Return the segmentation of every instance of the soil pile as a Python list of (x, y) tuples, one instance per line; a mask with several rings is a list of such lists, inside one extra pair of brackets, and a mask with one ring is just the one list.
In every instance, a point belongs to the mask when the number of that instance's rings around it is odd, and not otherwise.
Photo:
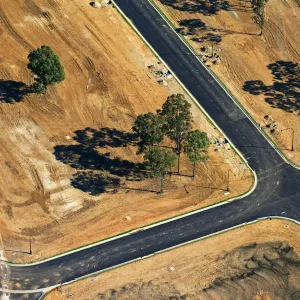
[[(168, 282), (148, 282), (127, 284), (119, 289), (112, 289), (97, 295), (96, 299), (108, 300), (135, 299), (151, 300), (160, 299), (169, 299), (178, 300), (182, 299), (191, 300), (214, 299), (231, 300), (235, 299), (252, 300), (256, 300), (279, 299), (283, 300), (294, 299), (299, 299), (300, 293), (300, 258), (293, 249), (285, 242), (275, 242), (277, 243), (254, 244), (238, 248), (226, 254), (217, 261), (218, 267), (215, 274), (217, 277), (210, 285), (204, 288), (200, 286), (194, 286), (191, 294), (182, 294), (179, 288)], [(205, 275), (202, 270), (196, 270), (201, 277)]]

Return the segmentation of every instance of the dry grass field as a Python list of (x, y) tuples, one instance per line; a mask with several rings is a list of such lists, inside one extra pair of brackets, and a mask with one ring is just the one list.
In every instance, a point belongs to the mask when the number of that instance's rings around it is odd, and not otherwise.
[[(193, 210), (245, 192), (251, 187), (253, 179), (250, 173), (228, 145), (222, 146), (212, 145), (209, 151), (210, 161), (198, 165), (196, 178), (174, 176), (168, 177), (165, 194), (160, 195), (155, 192), (160, 189), (158, 180), (145, 178), (141, 156), (136, 156), (136, 147), (130, 131), (136, 115), (157, 110), (171, 93), (183, 92), (174, 79), (170, 80), (167, 87), (160, 85), (148, 67), (152, 65), (159, 67), (157, 60), (118, 13), (111, 5), (101, 9), (93, 9), (86, 0), (18, 0), (14, 1), (2, 0), (0, 4), (0, 34), (2, 42), (0, 49), (0, 159), (1, 163), (0, 178), (0, 218), (1, 248), (15, 250), (11, 252), (4, 252), (6, 259), (16, 262), (32, 261), (47, 257), (144, 225)], [(50, 88), (46, 95), (40, 96), (22, 93), (21, 86), (32, 82), (32, 77), (26, 66), (28, 52), (44, 44), (49, 45), (59, 56), (66, 72), (66, 81)], [(194, 104), (192, 108), (196, 127), (207, 132), (212, 142), (222, 137)], [(230, 178), (230, 195), (225, 195), (228, 168), (238, 175)], [(181, 171), (186, 174), (191, 174), (191, 168), (186, 160)], [(29, 251), (29, 239), (33, 242), (33, 256), (19, 253)]]
[[(198, 53), (205, 54), (210, 67), (225, 84), (233, 94), (249, 112), (260, 126), (264, 129), (283, 151), (288, 158), (296, 164), (300, 164), (300, 79), (299, 75), (300, 69), (300, 6), (296, 0), (268, 0), (265, 9), (265, 24), (262, 36), (259, 36), (260, 30), (253, 20), (253, 11), (251, 7), (251, 1), (235, 0), (200, 1), (194, 0), (153, 0), (176, 26), (178, 31), (188, 39)], [(221, 58), (216, 64), (209, 62), (213, 47), (215, 55)], [(294, 133), (294, 151), (290, 151), (292, 147), (293, 131)], [(207, 47), (203, 53), (203, 47)]]

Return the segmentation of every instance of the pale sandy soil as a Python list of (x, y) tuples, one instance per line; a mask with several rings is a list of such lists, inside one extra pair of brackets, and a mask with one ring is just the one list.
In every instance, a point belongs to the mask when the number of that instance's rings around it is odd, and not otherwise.
[(152, 300), (156, 299), (193, 300), (199, 299), (212, 300), (217, 299), (260, 300), (299, 299), (300, 287), (300, 239), (299, 226), (291, 222), (280, 220), (267, 220), (246, 226), (163, 253), (77, 282), (54, 291), (47, 296), (45, 300), (60, 300), (67, 299), (68, 295), (73, 294), (73, 298), (83, 300), (106, 299), (104, 300), (137, 299)]
[[(213, 2), (221, 4), (226, 1), (206, 1), (186, 0), (154, 0), (178, 28), (182, 28), (195, 49), (200, 52), (202, 45), (211, 47), (212, 43), (207, 40), (207, 34), (212, 34), (221, 37), (221, 42), (214, 44), (215, 51), (219, 51), (222, 61), (220, 65), (211, 65), (211, 68), (226, 85), (233, 94), (251, 114), (257, 123), (261, 125), (277, 144), (280, 149), (290, 149), (284, 152), (287, 157), (296, 164), (300, 164), (300, 140), (299, 136), (300, 128), (300, 108), (299, 104), (300, 96), (299, 67), (300, 55), (300, 8), (295, 0), (269, 0), (265, 8), (266, 19), (263, 37), (258, 36), (259, 28), (254, 24), (250, 1), (232, 0), (228, 1), (231, 6), (231, 11), (220, 10), (214, 14), (208, 15), (206, 9), (200, 10), (200, 4)], [(256, 96), (242, 89), (246, 81), (263, 81), (264, 86), (269, 88), (269, 92), (263, 92), (259, 83)], [(277, 126), (272, 133), (267, 126), (273, 121)], [(289, 151), (292, 147), (292, 128), (294, 132), (294, 151)], [(263, 118), (268, 114), (272, 120), (267, 121)], [(193, 39), (203, 38), (203, 42), (193, 41)], [(273, 63), (274, 74), (270, 71)], [(189, 7), (189, 9), (182, 9), (182, 7)], [(282, 101), (285, 97), (288, 101)]]
[[(2, 0), (0, 4), (0, 34), (2, 42), (0, 49), (0, 116), (0, 158), (1, 162), (0, 179), (0, 218), (1, 248), (16, 250), (5, 254), (7, 259), (17, 262), (37, 260), (147, 224), (196, 209), (245, 192), (252, 186), (252, 177), (229, 146), (221, 147), (212, 145), (209, 151), (211, 159), (205, 164), (198, 164), (195, 182), (189, 177), (173, 176), (167, 180), (166, 194), (162, 195), (155, 194), (159, 187), (158, 180), (133, 181), (140, 173), (131, 170), (143, 159), (136, 156), (136, 148), (124, 143), (137, 114), (158, 110), (169, 94), (182, 91), (175, 81), (171, 80), (167, 88), (160, 85), (148, 69), (148, 65), (157, 65), (156, 59), (112, 6), (101, 9), (94, 9), (84, 0), (65, 1), (41, 0), (16, 1)], [(28, 51), (44, 44), (50, 45), (60, 57), (66, 71), (66, 81), (50, 88), (46, 96), (26, 95), (22, 101), (13, 101), (19, 93), (16, 86), (18, 81), (28, 84), (33, 80), (26, 67)], [(215, 141), (220, 135), (193, 104), (193, 110), (196, 126), (209, 133), (210, 140)], [(101, 191), (104, 186), (100, 179), (101, 174), (121, 179), (121, 188), (111, 188), (106, 194)], [(225, 195), (228, 168), (238, 175), (230, 178), (230, 195)], [(32, 236), (33, 255), (29, 256), (17, 251), (29, 251), (29, 240)], [(183, 173), (192, 174), (187, 162), (183, 163)]]

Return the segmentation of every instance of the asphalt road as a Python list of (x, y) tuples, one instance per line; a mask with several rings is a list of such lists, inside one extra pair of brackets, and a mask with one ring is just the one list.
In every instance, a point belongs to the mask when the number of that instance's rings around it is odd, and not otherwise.
[(174, 221), (99, 245), (40, 264), (26, 267), (14, 266), (10, 268), (10, 289), (31, 290), (63, 283), (103, 269), (141, 257), (152, 254), (160, 250), (173, 246), (259, 218), (271, 216), (279, 216), (286, 217), (300, 221), (300, 172), (286, 163), (270, 145), (263, 136), (206, 70), (174, 32), (146, 0), (114, 0), (131, 20), (147, 40), (194, 96), (244, 156), (257, 174), (258, 182), (256, 190), (250, 195), (242, 199)]

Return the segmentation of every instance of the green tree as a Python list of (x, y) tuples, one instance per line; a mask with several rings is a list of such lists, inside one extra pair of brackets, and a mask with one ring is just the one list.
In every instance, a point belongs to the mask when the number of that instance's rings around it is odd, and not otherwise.
[(184, 152), (188, 157), (193, 164), (193, 179), (195, 176), (195, 170), (196, 162), (201, 161), (206, 161), (209, 157), (202, 154), (208, 153), (207, 152), (207, 147), (208, 149), (210, 143), (206, 133), (198, 130), (194, 130), (189, 132), (186, 142), (184, 145)]
[(149, 164), (154, 176), (161, 179), (161, 186), (160, 193), (164, 193), (165, 176), (168, 170), (175, 164), (176, 160), (176, 156), (172, 150), (168, 149), (162, 149), (157, 146), (155, 146), (147, 149), (145, 152), (144, 158)]
[(61, 65), (59, 57), (54, 53), (52, 49), (48, 46), (43, 45), (42, 47), (30, 52), (28, 56), (29, 62), (27, 66), (36, 76), (34, 77), (35, 82), (30, 86), (29, 91), (35, 93), (46, 93), (48, 85), (51, 85), (63, 81), (65, 78), (65, 74), (63, 66)]
[(175, 142), (177, 150), (178, 160), (178, 173), (180, 170), (180, 156), (182, 152), (183, 145), (188, 135), (188, 134), (192, 127), (192, 115), (190, 111), (191, 105), (185, 100), (184, 95), (180, 94), (174, 94), (169, 96), (166, 101), (163, 105), (160, 114), (166, 119), (165, 128), (166, 133), (171, 140)]
[(161, 115), (157, 115), (150, 112), (150, 113), (139, 115), (136, 120), (132, 129), (138, 136), (139, 138), (139, 142), (138, 144), (139, 148), (139, 152), (143, 152), (146, 147), (150, 146), (157, 145), (163, 140), (164, 136), (164, 132), (163, 128), (164, 124), (164, 119)]

